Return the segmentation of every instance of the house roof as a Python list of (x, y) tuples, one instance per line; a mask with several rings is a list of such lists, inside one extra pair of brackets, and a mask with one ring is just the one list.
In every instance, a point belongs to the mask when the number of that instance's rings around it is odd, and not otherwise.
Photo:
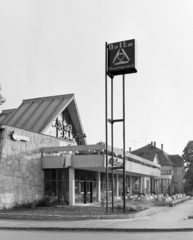
[(82, 124), (80, 118), (74, 94), (67, 94), (63, 95), (54, 96), (29, 99), (23, 100), (22, 104), (16, 109), (10, 110), (4, 110), (0, 116), (0, 123), (3, 124), (23, 129), (39, 133), (44, 133), (47, 129), (53, 122), (60, 113), (61, 113), (67, 108), (73, 122), (75, 128), (78, 133), (84, 133)]
[(173, 163), (176, 167), (183, 167), (184, 163), (184, 161), (182, 157), (178, 155), (170, 155), (170, 157)]
[(171, 161), (170, 155), (158, 148), (153, 145), (149, 144), (145, 146), (136, 150), (132, 151), (132, 153), (138, 156), (140, 156), (145, 158), (151, 161), (153, 161), (155, 154), (157, 154), (159, 161), (162, 167), (163, 166), (170, 166), (175, 165), (172, 160)]
[(139, 153), (135, 154), (135, 151), (132, 151), (132, 153), (136, 155), (146, 159), (153, 162), (154, 159), (156, 154), (155, 152), (149, 152), (143, 151), (145, 152), (141, 151)]

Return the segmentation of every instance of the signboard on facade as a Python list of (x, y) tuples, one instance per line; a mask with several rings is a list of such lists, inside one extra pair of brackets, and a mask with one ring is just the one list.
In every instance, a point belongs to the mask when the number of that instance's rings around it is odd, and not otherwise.
[(135, 39), (131, 39), (133, 40), (130, 40), (119, 42), (108, 44), (108, 75), (112, 76), (117, 75), (133, 73), (135, 73), (137, 72), (135, 64)]
[(17, 133), (13, 131), (11, 135), (13, 140), (17, 141), (21, 141), (28, 142), (30, 141), (30, 138), (25, 136), (18, 135)]
[(111, 167), (113, 162), (113, 166), (116, 167), (122, 167), (123, 165), (123, 159), (115, 158), (110, 158), (109, 160), (109, 164)]
[(74, 141), (72, 134), (72, 125), (64, 123), (66, 122), (64, 121), (62, 121), (57, 118), (56, 119), (54, 123), (53, 125), (52, 123), (52, 127), (55, 127), (59, 133), (61, 135), (59, 136), (62, 140), (63, 139), (71, 141)]

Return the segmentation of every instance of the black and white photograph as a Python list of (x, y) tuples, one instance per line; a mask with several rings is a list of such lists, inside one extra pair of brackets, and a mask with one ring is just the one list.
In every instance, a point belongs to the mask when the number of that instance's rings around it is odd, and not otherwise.
[(0, 239), (5, 240), (49, 240), (54, 239), (81, 240), (94, 239), (114, 240), (163, 239), (188, 240), (192, 238), (193, 228), (193, 93), (193, 1), (189, 0), (32, 0), (0, 0)]

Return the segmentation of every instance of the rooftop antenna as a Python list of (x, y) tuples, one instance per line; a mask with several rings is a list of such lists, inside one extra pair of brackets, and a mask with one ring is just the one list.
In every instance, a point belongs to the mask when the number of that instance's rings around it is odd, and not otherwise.
[(134, 145), (134, 151), (135, 149), (135, 143), (138, 142), (142, 143), (143, 142), (132, 139), (129, 139), (129, 141), (132, 141)]
[(151, 140), (146, 136), (150, 136), (148, 135), (152, 136), (153, 135), (146, 132), (141, 132), (142, 135), (141, 136), (142, 139), (144, 139), (146, 148), (146, 152), (147, 150), (147, 140)]

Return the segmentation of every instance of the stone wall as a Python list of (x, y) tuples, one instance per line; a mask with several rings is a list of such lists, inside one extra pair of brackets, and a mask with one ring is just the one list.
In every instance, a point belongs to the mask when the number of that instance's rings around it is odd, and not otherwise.
[[(33, 202), (35, 200), (39, 200), (43, 198), (44, 194), (44, 173), (42, 169), (41, 162), (41, 147), (57, 146), (61, 145), (62, 140), (57, 138), (41, 134), (39, 134), (16, 128), (8, 126), (2, 125), (0, 128), (0, 209), (8, 208), (12, 208), (14, 206)], [(13, 140), (12, 135), (13, 130), (18, 136), (28, 137), (30, 141), (23, 141)]]

